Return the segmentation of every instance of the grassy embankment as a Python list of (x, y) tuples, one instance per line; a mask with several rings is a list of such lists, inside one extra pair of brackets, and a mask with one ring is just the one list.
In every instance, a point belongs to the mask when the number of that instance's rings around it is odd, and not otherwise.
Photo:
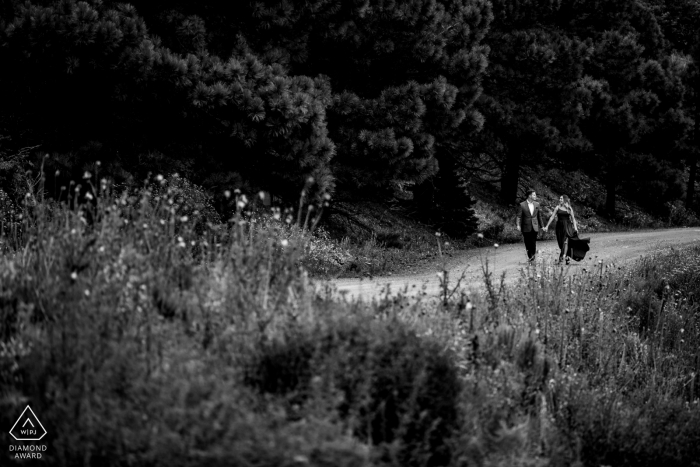
[[(674, 251), (642, 260), (628, 270), (605, 264), (573, 276), (544, 263), (528, 271), (514, 288), (500, 287), (485, 263), (483, 296), (458, 290), (440, 300), (387, 297), (371, 305), (337, 302), (314, 293), (304, 267), (309, 236), (305, 228), (269, 217), (252, 222), (238, 215), (225, 224), (205, 223), (200, 217), (205, 208), (179, 188), (166, 184), (126, 195), (97, 194), (97, 207), (92, 216), (32, 198), (20, 221), (4, 225), (0, 263), (0, 425), (9, 428), (28, 403), (48, 430), (43, 465), (150, 466), (248, 465), (253, 466), (484, 466), (543, 465), (700, 466), (700, 313), (700, 249)], [(2, 464), (22, 465), (4, 450)]]

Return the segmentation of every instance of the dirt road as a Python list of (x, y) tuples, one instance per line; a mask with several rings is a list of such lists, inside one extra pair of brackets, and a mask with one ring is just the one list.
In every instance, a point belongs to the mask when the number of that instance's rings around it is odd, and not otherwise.
[[(641, 256), (671, 247), (680, 247), (700, 242), (700, 228), (681, 228), (661, 230), (591, 234), (579, 233), (582, 238), (590, 237), (591, 250), (586, 259), (580, 262), (571, 261), (571, 266), (566, 266), (573, 272), (594, 264), (601, 260), (606, 264), (613, 263), (620, 265), (637, 259)], [(514, 282), (519, 276), (519, 270), (527, 265), (524, 243), (496, 247), (492, 246), (468, 251), (448, 260), (446, 266), (450, 278), (458, 278), (466, 269), (465, 285), (477, 287), (481, 285), (481, 264), (484, 259), (488, 259), (490, 267), (498, 277), (505, 271), (507, 283)], [(376, 277), (369, 279), (339, 279), (332, 282), (337, 288), (339, 294), (352, 298), (370, 299), (379, 296), (388, 285), (393, 292), (407, 288), (408, 294), (414, 294), (424, 289), (430, 295), (437, 295), (439, 288), (438, 269), (411, 275)], [(555, 240), (538, 241), (538, 261), (552, 262), (558, 259), (559, 250)]]

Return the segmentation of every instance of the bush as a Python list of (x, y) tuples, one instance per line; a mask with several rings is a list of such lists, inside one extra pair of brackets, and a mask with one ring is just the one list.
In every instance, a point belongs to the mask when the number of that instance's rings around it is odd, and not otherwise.
[(377, 321), (367, 317), (342, 319), (329, 323), (327, 329), (315, 329), (287, 336), (284, 342), (278, 341), (261, 345), (257, 359), (249, 366), (247, 382), (261, 391), (285, 396), (296, 404), (310, 396), (314, 382), (322, 381), (339, 392), (341, 397), (336, 407), (341, 417), (353, 426), (356, 435), (384, 450), (384, 461), (393, 465), (418, 466), (447, 465), (451, 457), (450, 441), (457, 426), (460, 385), (456, 368), (450, 357), (437, 342), (420, 337), (403, 323), (395, 320)]

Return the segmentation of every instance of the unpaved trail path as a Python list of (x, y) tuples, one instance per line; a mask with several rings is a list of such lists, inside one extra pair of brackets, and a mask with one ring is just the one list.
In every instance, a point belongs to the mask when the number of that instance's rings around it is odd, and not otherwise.
[[(605, 264), (612, 263), (621, 265), (648, 254), (671, 247), (681, 247), (700, 243), (700, 228), (680, 228), (662, 230), (587, 234), (583, 232), (579, 233), (582, 238), (590, 238), (590, 250), (586, 258), (582, 262), (571, 261), (571, 266), (566, 266), (572, 273), (597, 263), (601, 259)], [(489, 267), (499, 279), (502, 273), (506, 274), (505, 279), (507, 283), (514, 283), (520, 275), (520, 269), (527, 266), (524, 244), (522, 243), (505, 245), (495, 248), (491, 246), (467, 251), (445, 261), (451, 284), (466, 270), (465, 280), (461, 284), (467, 287), (480, 287), (482, 282), (482, 260), (488, 259)], [(415, 274), (395, 276), (377, 277), (370, 279), (338, 279), (330, 282), (340, 295), (344, 295), (349, 299), (360, 298), (364, 300), (370, 300), (383, 294), (388, 285), (393, 292), (406, 289), (409, 296), (424, 290), (430, 295), (437, 295), (439, 291), (438, 269)], [(558, 259), (559, 251), (556, 240), (538, 241), (538, 265), (543, 261), (551, 263)]]

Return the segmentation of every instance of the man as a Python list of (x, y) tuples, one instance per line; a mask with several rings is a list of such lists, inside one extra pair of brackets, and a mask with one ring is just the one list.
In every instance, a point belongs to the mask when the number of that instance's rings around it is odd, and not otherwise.
[(537, 196), (535, 190), (529, 189), (527, 192), (527, 199), (519, 205), (517, 216), (516, 225), (517, 229), (522, 233), (524, 240), (529, 263), (534, 261), (536, 253), (536, 242), (538, 233), (543, 224), (541, 217), (540, 205), (536, 202)]

